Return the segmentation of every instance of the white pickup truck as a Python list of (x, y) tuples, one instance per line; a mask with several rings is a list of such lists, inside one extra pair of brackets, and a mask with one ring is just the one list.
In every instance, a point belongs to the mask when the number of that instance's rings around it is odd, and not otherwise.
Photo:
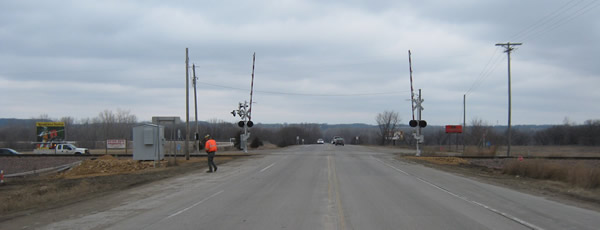
[(90, 154), (89, 150), (86, 148), (79, 148), (71, 144), (56, 144), (53, 148), (47, 149), (34, 149), (34, 154), (74, 154), (78, 155), (85, 154)]

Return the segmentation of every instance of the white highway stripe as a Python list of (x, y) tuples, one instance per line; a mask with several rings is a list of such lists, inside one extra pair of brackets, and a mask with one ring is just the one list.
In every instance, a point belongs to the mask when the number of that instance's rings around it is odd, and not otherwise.
[(406, 172), (391, 165), (382, 161), (383, 160), (378, 159), (373, 156), (370, 157), (372, 157), (376, 160), (384, 164), (385, 165), (394, 169), (397, 171), (398, 171), (406, 175), (410, 175), (410, 174)]
[(275, 163), (272, 163), (272, 164), (266, 167), (259, 171), (261, 172), (265, 171), (271, 167), (275, 165)]
[(489, 206), (475, 201), (463, 196), (454, 193), (444, 188), (425, 180), (407, 172), (399, 169), (372, 156), (372, 157), (385, 165), (394, 169), (406, 175), (414, 176), (418, 180), (435, 188), (457, 198), (483, 208), (490, 211), (516, 222), (529, 228), (537, 230), (544, 230), (540, 227), (520, 219), (507, 213), (502, 212)]
[(168, 219), (170, 218), (178, 215), (200, 204), (201, 204), (206, 201), (224, 192), (224, 190), (222, 190), (210, 196), (205, 198), (198, 202), (190, 206), (175, 213), (170, 215), (164, 219)]

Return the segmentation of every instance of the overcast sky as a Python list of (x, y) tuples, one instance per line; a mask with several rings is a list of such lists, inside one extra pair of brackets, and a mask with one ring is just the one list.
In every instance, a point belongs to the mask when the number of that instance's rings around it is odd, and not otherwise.
[[(507, 54), (495, 43), (522, 42), (512, 53), (512, 124), (562, 124), (566, 117), (577, 124), (589, 119), (600, 119), (600, 67), (598, 63), (600, 51), (600, 2), (592, 0), (481, 1), (477, 0), (397, 1), (349, 0), (311, 1), (277, 0), (229, 1), (26, 1), (0, 1), (0, 118), (33, 118), (45, 114), (56, 119), (67, 116), (78, 119), (96, 117), (103, 110), (128, 110), (142, 121), (150, 120), (152, 116), (179, 116), (185, 120), (185, 49), (189, 48), (190, 65), (195, 63), (198, 80), (199, 120), (219, 119), (230, 122), (238, 122), (230, 113), (240, 102), (249, 101), (253, 51), (256, 52), (253, 115), (254, 123), (360, 123), (375, 124), (376, 115), (386, 110), (398, 112), (403, 124), (412, 119), (408, 57), (408, 49), (412, 52), (414, 89), (421, 89), (424, 100), (423, 119), (434, 125), (460, 124), (463, 119), (463, 94), (467, 95), (467, 120), (480, 119), (492, 125), (506, 125), (508, 110)], [(193, 90), (190, 82), (190, 119), (194, 119)]]

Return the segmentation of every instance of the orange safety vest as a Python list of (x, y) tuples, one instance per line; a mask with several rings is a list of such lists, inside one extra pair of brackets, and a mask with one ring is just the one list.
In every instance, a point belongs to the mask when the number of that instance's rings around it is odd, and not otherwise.
[(216, 152), (217, 150), (217, 145), (215, 140), (213, 139), (209, 139), (211, 140), (207, 140), (205, 144), (205, 148), (207, 152)]

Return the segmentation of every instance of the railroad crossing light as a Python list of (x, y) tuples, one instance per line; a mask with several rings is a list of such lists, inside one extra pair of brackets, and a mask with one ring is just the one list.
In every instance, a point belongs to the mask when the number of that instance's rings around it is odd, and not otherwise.
[(253, 122), (252, 121), (248, 121), (247, 124), (248, 127), (252, 127), (253, 126)]
[(423, 128), (427, 126), (427, 122), (424, 120), (413, 120), (409, 121), (409, 123), (410, 128), (411, 127), (415, 127), (419, 126), (419, 127)]
[(411, 127), (415, 127), (419, 124), (418, 123), (416, 120), (410, 120), (409, 122), (409, 126)]
[(199, 134), (197, 133), (195, 133), (195, 140), (199, 140)]
[(238, 124), (239, 127), (244, 127), (244, 121), (239, 121)]
[(231, 113), (235, 118), (236, 113), (234, 109)]

